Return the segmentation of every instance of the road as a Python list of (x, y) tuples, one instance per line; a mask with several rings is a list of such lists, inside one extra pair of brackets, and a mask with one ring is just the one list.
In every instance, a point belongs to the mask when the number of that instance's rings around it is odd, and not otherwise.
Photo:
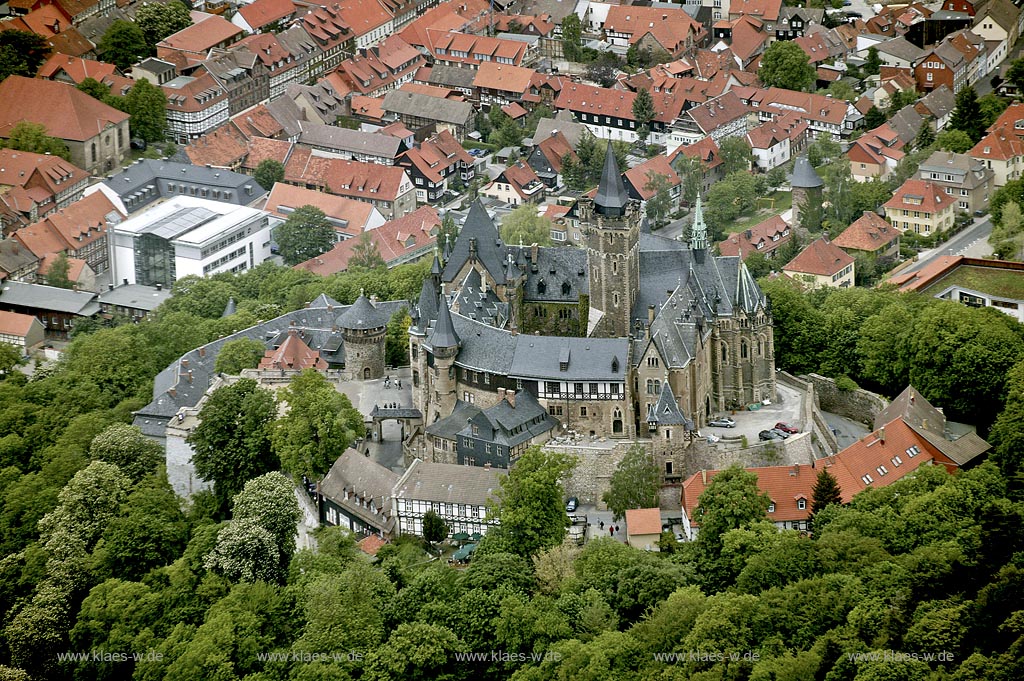
[(958, 255), (965, 254), (980, 257), (992, 253), (987, 241), (992, 231), (992, 225), (988, 216), (976, 220), (974, 224), (955, 236), (937, 248), (921, 252), (916, 262), (901, 270), (900, 273), (907, 273), (919, 271), (937, 257), (945, 255)]

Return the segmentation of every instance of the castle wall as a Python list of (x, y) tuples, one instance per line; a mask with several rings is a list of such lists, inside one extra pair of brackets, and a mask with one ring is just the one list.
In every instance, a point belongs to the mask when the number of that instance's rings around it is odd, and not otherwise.
[(830, 378), (816, 374), (811, 374), (799, 377), (813, 384), (821, 410), (838, 414), (869, 426), (873, 428), (874, 417), (888, 406), (887, 400), (875, 393), (861, 389), (846, 391), (839, 390), (834, 380)]
[(381, 328), (362, 331), (358, 330), (342, 330), (345, 347), (345, 369), (354, 380), (381, 379), (385, 374), (385, 334), (386, 326)]

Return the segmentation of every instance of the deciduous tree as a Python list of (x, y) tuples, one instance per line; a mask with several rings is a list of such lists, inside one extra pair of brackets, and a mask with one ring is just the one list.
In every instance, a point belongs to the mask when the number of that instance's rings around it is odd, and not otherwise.
[(551, 245), (550, 235), (552, 224), (549, 219), (539, 214), (537, 205), (526, 203), (517, 207), (502, 220), (500, 231), (502, 239), (508, 244), (517, 244), (521, 243), (528, 245), (535, 243), (542, 246)]
[(747, 140), (743, 137), (730, 136), (722, 140), (719, 146), (720, 154), (723, 164), (723, 172), (727, 175), (739, 171), (750, 171), (753, 160), (752, 150)]
[(69, 279), (70, 265), (66, 253), (61, 250), (50, 264), (45, 276), (45, 280), (47, 285), (59, 288), (69, 289), (73, 287), (73, 282)]
[(304, 262), (331, 249), (335, 239), (335, 231), (328, 221), (323, 211), (311, 204), (297, 208), (280, 226), (275, 229), (274, 236), (285, 264), (291, 266)]
[(798, 91), (807, 91), (814, 85), (816, 78), (815, 68), (811, 65), (808, 55), (795, 43), (791, 41), (778, 41), (770, 45), (763, 55), (758, 73), (759, 78), (766, 86)]
[(226, 342), (218, 354), (214, 368), (216, 372), (232, 375), (239, 375), (243, 369), (255, 369), (266, 352), (266, 346), (260, 341), (250, 338), (241, 338)]
[(11, 128), (3, 145), (7, 148), (41, 154), (50, 154), (70, 161), (70, 151), (65, 143), (60, 139), (48, 136), (45, 126), (27, 121), (20, 121)]
[(386, 268), (386, 264), (370, 232), (363, 232), (357, 239), (349, 261), (349, 267), (367, 270), (378, 270)]
[[(153, 85), (143, 78), (136, 81), (124, 98), (127, 112), (131, 115), (130, 126), (133, 135), (140, 137), (148, 142), (156, 142), (164, 139), (166, 127), (166, 96), (161, 89)], [(145, 5), (145, 7), (152, 7), (160, 5)]]
[(193, 23), (187, 7), (177, 0), (172, 0), (166, 4), (154, 3), (143, 4), (136, 13), (135, 21), (145, 37), (146, 41), (151, 48), (155, 48), (156, 44), (171, 35), (189, 26)]
[(659, 491), (661, 480), (660, 471), (651, 454), (642, 445), (634, 445), (624, 456), (617, 466), (611, 477), (608, 491), (604, 493), (602, 499), (614, 516), (615, 521), (622, 519), (626, 511), (631, 509), (654, 508), (658, 506)]
[(126, 71), (141, 59), (149, 55), (150, 47), (143, 32), (135, 23), (122, 20), (115, 20), (102, 36), (97, 48), (104, 61), (112, 63), (122, 71)]
[(283, 182), (285, 175), (285, 169), (282, 163), (274, 159), (264, 159), (258, 165), (254, 173), (254, 178), (259, 185), (268, 191), (272, 189), (275, 183)]
[(886, 113), (873, 104), (865, 115), (865, 129), (872, 130), (882, 125), (886, 122)]
[(155, 472), (164, 459), (164, 453), (159, 444), (144, 436), (138, 427), (121, 423), (117, 423), (108, 427), (93, 439), (89, 449), (90, 459), (104, 461), (115, 465), (134, 482), (139, 482), (146, 476)]
[(935, 141), (935, 147), (940, 150), (949, 151), (956, 153), (967, 153), (975, 145), (969, 136), (965, 131), (946, 128), (937, 135)]
[(53, 50), (45, 38), (30, 31), (14, 30), (8, 30), (0, 33), (0, 82), (10, 75), (18, 75), (26, 77), (35, 77), (39, 69)]
[(449, 529), (440, 515), (429, 509), (424, 515), (422, 521), (423, 537), (426, 542), (431, 545), (444, 540), (448, 535)]

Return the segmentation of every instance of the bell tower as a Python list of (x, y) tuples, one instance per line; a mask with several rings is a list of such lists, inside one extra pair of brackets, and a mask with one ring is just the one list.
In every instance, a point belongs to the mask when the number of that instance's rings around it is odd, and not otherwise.
[(595, 198), (581, 198), (577, 203), (577, 214), (586, 243), (589, 273), (591, 324), (595, 315), (601, 316), (590, 334), (597, 337), (624, 337), (630, 334), (632, 309), (639, 289), (639, 228), (641, 217), (639, 201), (629, 198), (610, 141), (607, 146), (603, 171)]

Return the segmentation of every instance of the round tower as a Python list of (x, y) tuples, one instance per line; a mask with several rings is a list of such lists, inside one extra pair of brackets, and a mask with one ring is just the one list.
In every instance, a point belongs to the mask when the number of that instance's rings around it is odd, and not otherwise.
[(337, 325), (341, 331), (344, 343), (346, 369), (353, 380), (365, 380), (383, 378), (385, 370), (385, 346), (386, 326), (389, 321), (385, 313), (377, 309), (361, 291), (359, 298), (337, 319)]
[(801, 156), (796, 159), (791, 180), (792, 194), (792, 226), (800, 225), (800, 215), (805, 206), (822, 206), (822, 189), (824, 182), (816, 172), (806, 156)]
[(439, 298), (437, 320), (427, 339), (423, 345), (431, 354), (428, 358), (429, 372), (429, 383), (426, 398), (427, 407), (425, 420), (428, 425), (439, 419), (449, 416), (454, 409), (457, 398), (457, 386), (455, 361), (461, 346), (461, 340), (455, 329), (447, 302), (442, 293)]

